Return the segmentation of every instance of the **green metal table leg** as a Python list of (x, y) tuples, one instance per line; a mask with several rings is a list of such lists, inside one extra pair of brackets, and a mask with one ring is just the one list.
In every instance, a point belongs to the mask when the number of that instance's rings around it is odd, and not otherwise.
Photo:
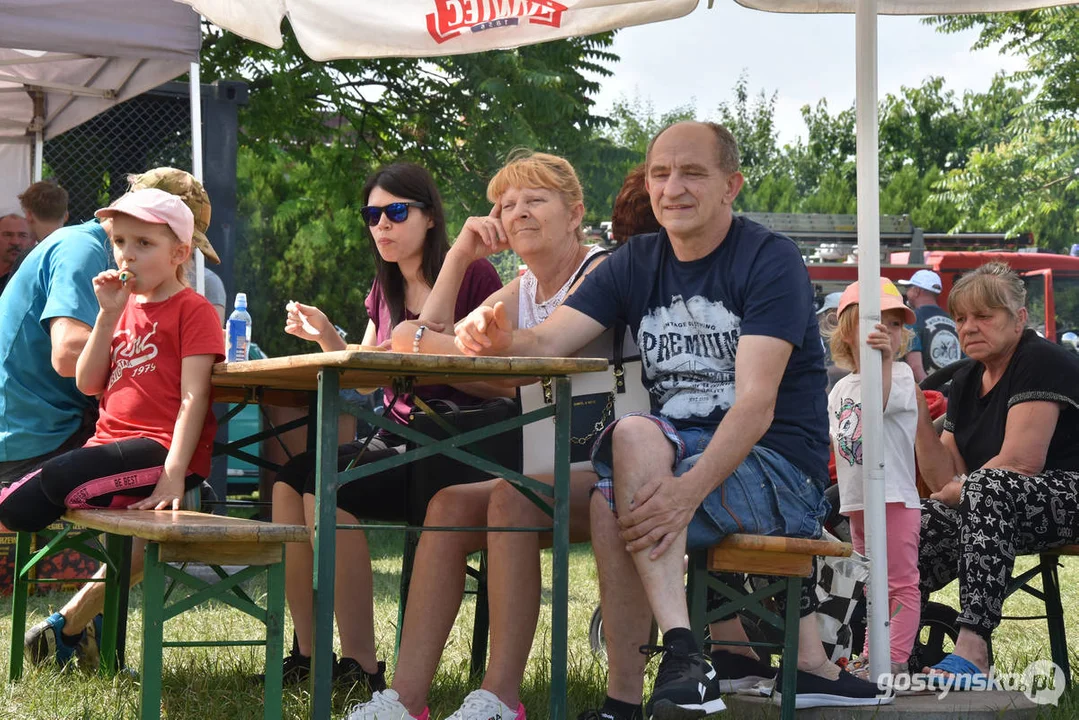
[(126, 633), (127, 600), (129, 589), (132, 537), (107, 534), (105, 540), (107, 554), (114, 565), (106, 566), (102, 637), (100, 641), (100, 671), (102, 675), (113, 677), (123, 664), (123, 646)]
[(159, 560), (159, 545), (151, 542), (146, 544), (143, 583), (143, 642), (140, 702), (140, 720), (160, 720), (161, 710), (164, 606), (165, 573), (162, 564)]
[(1066, 686), (1071, 686), (1069, 654), (1066, 636), (1066, 628), (1060, 594), (1060, 588), (1057, 568), (1058, 558), (1054, 555), (1042, 554), (1039, 559), (1042, 577), (1042, 585), (1045, 602), (1047, 627), (1049, 636), (1052, 660), (1063, 670)]
[(12, 596), (12, 614), (9, 659), (9, 681), (15, 681), (21, 677), (24, 659), (24, 649), (23, 640), (26, 630), (27, 601), (29, 589), (28, 575), (29, 569), (25, 567), (30, 559), (33, 534), (26, 532), (17, 532), (16, 539), (13, 591)]
[(783, 673), (781, 681), (782, 702), (780, 720), (795, 720), (797, 664), (799, 645), (800, 604), (801, 578), (787, 578), (786, 599), (786, 610), (784, 620)]
[(570, 427), (572, 402), (571, 383), (567, 376), (554, 379), (555, 391), (555, 440), (553, 538), (552, 629), (550, 719), (555, 720), (567, 720), (568, 618), (568, 581), (569, 525)]
[(267, 567), (266, 631), (264, 701), (264, 720), (280, 720), (282, 716), (282, 669), (284, 621), (284, 589), (285, 585), (283, 547), (281, 561)]
[(334, 606), (334, 583), (337, 494), (338, 487), (337, 454), (340, 374), (338, 370), (324, 369), (318, 375), (317, 411), (318, 417), (314, 539), (313, 596), (314, 622), (311, 674), (311, 717), (315, 720), (329, 720), (331, 713), (332, 657)]

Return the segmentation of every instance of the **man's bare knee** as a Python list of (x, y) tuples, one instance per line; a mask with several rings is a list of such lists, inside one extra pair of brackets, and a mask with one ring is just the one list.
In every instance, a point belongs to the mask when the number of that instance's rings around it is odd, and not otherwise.
[(641, 416), (629, 416), (619, 420), (612, 430), (612, 450), (616, 459), (626, 453), (637, 454), (644, 448), (651, 444), (653, 445), (658, 441), (666, 443), (666, 438), (662, 431), (653, 421)]

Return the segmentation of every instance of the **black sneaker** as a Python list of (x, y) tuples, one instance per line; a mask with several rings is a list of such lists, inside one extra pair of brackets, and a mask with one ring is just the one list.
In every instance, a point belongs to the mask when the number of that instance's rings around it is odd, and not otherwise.
[(346, 687), (351, 687), (357, 684), (365, 685), (372, 692), (380, 692), (387, 689), (385, 678), (385, 662), (381, 661), (377, 662), (377, 672), (368, 674), (355, 659), (348, 657), (342, 657), (333, 664), (333, 682)]
[(300, 685), (307, 681), (310, 675), (311, 663), (311, 657), (302, 655), (296, 648), (293, 648), (283, 661), (282, 679), (283, 685)]
[[(839, 679), (833, 680), (799, 670), (796, 675), (796, 709), (823, 707), (873, 706), (890, 704), (895, 700), (893, 695), (879, 689), (875, 683), (857, 678), (845, 670), (840, 669)], [(777, 705), (782, 703), (781, 685), (782, 669), (777, 672), (775, 689), (772, 696)]]
[(652, 694), (645, 708), (645, 716), (650, 720), (685, 720), (702, 717), (725, 710), (725, 705), (721, 699), (715, 671), (705, 655), (698, 653), (688, 654), (671, 647), (655, 646), (642, 646), (641, 651), (647, 654), (663, 653)]
[(776, 669), (757, 659), (740, 654), (722, 650), (716, 650), (711, 653), (711, 662), (717, 676), (717, 680), (721, 693), (726, 694), (755, 687), (760, 683), (774, 680), (776, 676)]

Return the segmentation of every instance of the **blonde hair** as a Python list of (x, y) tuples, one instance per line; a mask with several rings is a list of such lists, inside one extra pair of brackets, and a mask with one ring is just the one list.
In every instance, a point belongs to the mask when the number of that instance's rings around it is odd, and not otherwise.
[(1017, 319), (1020, 310), (1025, 306), (1027, 290), (1021, 278), (1008, 264), (1001, 262), (989, 262), (960, 277), (949, 294), (948, 303), (949, 314), (953, 317), (964, 314), (973, 309), (1004, 309), (1012, 319)]
[[(839, 367), (853, 372), (858, 370), (858, 363), (855, 355), (857, 342), (859, 335), (859, 303), (852, 303), (830, 324), (821, 328), (822, 335), (828, 338), (830, 351), (833, 362)], [(894, 359), (906, 355), (914, 335), (910, 328), (904, 327), (901, 336), (900, 347), (897, 351)], [(901, 312), (896, 309), (882, 311), (882, 320), (885, 313), (892, 312)]]
[[(505, 164), (490, 181), (487, 188), (487, 197), (490, 202), (497, 203), (502, 195), (510, 188), (537, 188), (546, 189), (559, 193), (568, 209), (577, 204), (584, 205), (583, 190), (576, 171), (566, 159), (552, 154), (536, 152), (525, 149), (519, 149), (511, 152)], [(583, 232), (579, 226), (576, 231), (579, 241), (584, 239)]]

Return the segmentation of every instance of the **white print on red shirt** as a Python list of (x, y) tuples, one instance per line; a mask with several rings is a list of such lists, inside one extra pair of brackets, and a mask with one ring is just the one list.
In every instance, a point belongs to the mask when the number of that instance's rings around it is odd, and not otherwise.
[(132, 332), (127, 329), (120, 330), (114, 337), (114, 347), (112, 355), (112, 370), (108, 384), (108, 390), (122, 377), (125, 369), (133, 368), (132, 378), (156, 370), (156, 364), (149, 362), (158, 355), (158, 347), (149, 339), (156, 334), (158, 322), (154, 322), (151, 330), (143, 336), (132, 336)]

